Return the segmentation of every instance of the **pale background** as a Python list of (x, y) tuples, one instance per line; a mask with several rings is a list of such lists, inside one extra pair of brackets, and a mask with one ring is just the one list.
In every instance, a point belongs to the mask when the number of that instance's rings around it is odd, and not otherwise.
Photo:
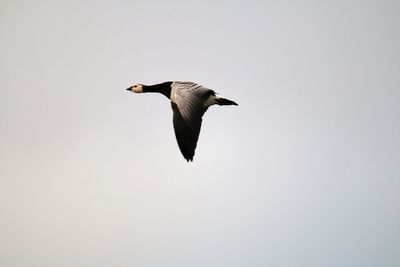
[[(30, 1), (0, 0), (0, 267), (39, 266), (91, 267), (126, 266), (160, 267), (191, 266), (205, 267), (356, 266), (400, 267), (400, 1), (65, 1)], [(238, 102), (239, 107), (212, 107), (205, 116), (194, 163), (187, 163), (182, 157), (176, 143), (172, 125), (172, 113), (169, 102), (161, 95), (134, 95), (124, 89), (135, 83), (153, 84), (168, 80), (186, 80), (198, 82)]]

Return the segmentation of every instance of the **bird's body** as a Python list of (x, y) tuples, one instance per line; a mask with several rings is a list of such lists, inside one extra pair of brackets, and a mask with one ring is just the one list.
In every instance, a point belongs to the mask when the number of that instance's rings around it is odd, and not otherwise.
[(188, 161), (192, 161), (195, 151), (200, 131), (203, 115), (211, 105), (238, 105), (233, 101), (229, 100), (219, 95), (212, 90), (192, 82), (171, 81), (148, 86), (148, 85), (137, 84), (126, 89), (136, 93), (156, 92), (164, 95), (171, 100), (171, 105), (173, 112), (173, 122), (176, 138), (180, 149), (184, 157)]

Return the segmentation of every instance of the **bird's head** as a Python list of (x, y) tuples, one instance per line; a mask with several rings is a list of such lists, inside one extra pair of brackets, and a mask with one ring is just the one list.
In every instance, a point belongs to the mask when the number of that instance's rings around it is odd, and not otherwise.
[(136, 84), (132, 86), (126, 89), (126, 90), (131, 91), (135, 93), (143, 93), (143, 85), (141, 84)]

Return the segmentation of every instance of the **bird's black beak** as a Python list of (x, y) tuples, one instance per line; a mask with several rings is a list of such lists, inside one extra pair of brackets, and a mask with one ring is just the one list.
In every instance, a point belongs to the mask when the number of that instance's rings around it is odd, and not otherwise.
[(130, 87), (125, 90), (132, 91), (132, 87)]

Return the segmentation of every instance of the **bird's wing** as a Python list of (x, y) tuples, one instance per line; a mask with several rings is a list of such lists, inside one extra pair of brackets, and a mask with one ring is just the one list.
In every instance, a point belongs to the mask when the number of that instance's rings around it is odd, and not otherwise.
[(204, 100), (208, 98), (210, 94), (214, 94), (214, 92), (210, 89), (205, 88), (196, 84), (190, 83), (180, 83), (175, 85), (175, 89), (173, 90), (175, 94), (171, 103), (173, 111), (173, 121), (176, 138), (180, 149), (183, 155), (188, 161), (193, 159), (194, 154), (200, 132), (203, 115), (207, 109), (203, 106)]
[(182, 116), (180, 111), (179, 111), (178, 107), (175, 103), (171, 102), (171, 104), (173, 111), (173, 122), (175, 134), (178, 144), (182, 154), (187, 161), (192, 161), (194, 156), (200, 131), (201, 125), (201, 117), (197, 128), (191, 128)]
[(184, 121), (192, 128), (199, 128), (201, 124), (201, 119), (207, 109), (204, 106), (204, 101), (208, 99), (211, 94), (216, 94), (212, 90), (201, 86), (194, 83), (184, 82), (175, 82), (173, 91), (174, 95), (173, 99), (170, 100), (175, 103)]

